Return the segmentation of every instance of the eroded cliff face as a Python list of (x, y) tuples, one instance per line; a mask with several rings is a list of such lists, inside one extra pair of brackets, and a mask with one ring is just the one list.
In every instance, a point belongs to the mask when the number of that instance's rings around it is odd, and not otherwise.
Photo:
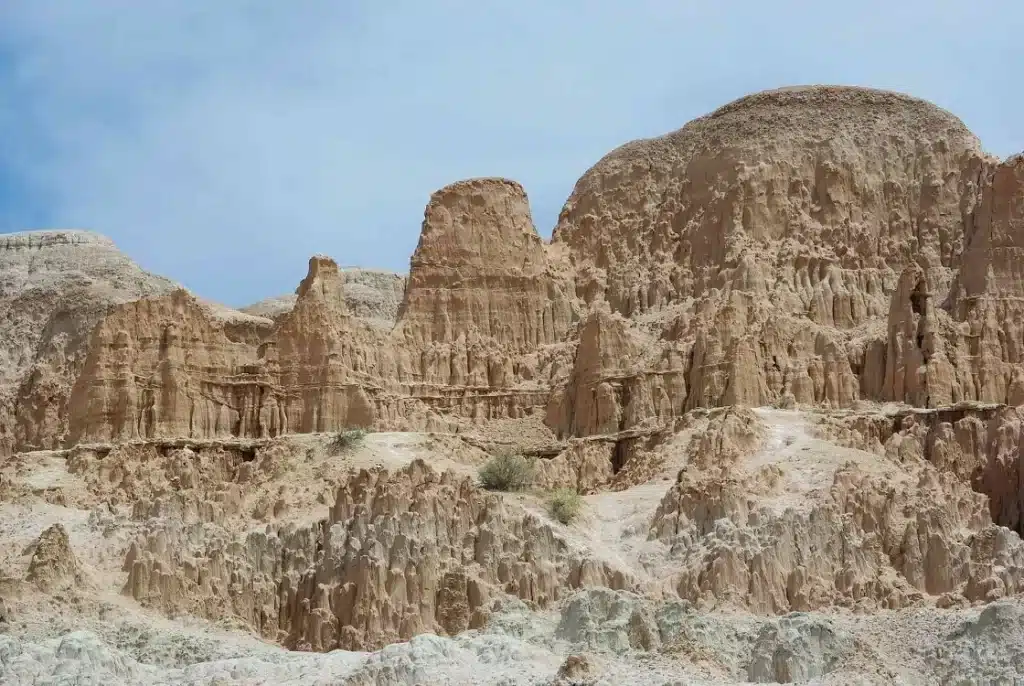
[(145, 272), (117, 250), (111, 240), (87, 231), (43, 231), (0, 235), (0, 367), (0, 456), (16, 449), (57, 447), (68, 429), (68, 402), (72, 383), (82, 369), (91, 332), (115, 304), (166, 293), (176, 287), (171, 281)]
[[(230, 545), (223, 512), (217, 509), (188, 518), (184, 527), (154, 521), (130, 550), (124, 568), (130, 572), (123, 592), (141, 602), (163, 609), (216, 618), (226, 612), (237, 616), (265, 636), (293, 648), (322, 651), (337, 649), (364, 650), (407, 639), (424, 632), (455, 634), (485, 624), (493, 598), (509, 594), (544, 608), (581, 585), (622, 585), (627, 582), (601, 564), (582, 558), (548, 525), (498, 496), (477, 489), (469, 478), (446, 472), (440, 475), (420, 460), (394, 473), (364, 469), (341, 484), (327, 518), (307, 526), (278, 525), (242, 536)], [(232, 593), (233, 586), (247, 589), (245, 593)]]
[(553, 364), (567, 355), (563, 341), (574, 312), (568, 282), (550, 265), (544, 244), (533, 227), (525, 194), (518, 184), (498, 178), (459, 183), (435, 193), (430, 202), (395, 326), (352, 314), (349, 278), (329, 257), (314, 256), (290, 310), (276, 313), (274, 325), (258, 340), (232, 335), (184, 293), (120, 307), (95, 331), (86, 368), (77, 382), (69, 442), (176, 436), (199, 438), (232, 436), (263, 437), (349, 428), (444, 429), (453, 422), (522, 417), (545, 407)]
[[(839, 606), (868, 610), (902, 608), (926, 601), (945, 606), (994, 600), (1021, 592), (1021, 575), (1024, 570), (1024, 545), (1013, 531), (993, 523), (986, 497), (952, 472), (943, 471), (923, 458), (902, 463), (865, 460), (861, 454), (809, 441), (795, 441), (757, 459), (693, 461), (663, 499), (652, 521), (652, 535), (672, 546), (670, 582), (678, 595), (697, 603), (734, 605), (765, 613), (778, 614)], [(798, 451), (812, 455), (793, 456)]]
[(989, 515), (995, 523), (1020, 532), (1024, 531), (1024, 500), (1022, 486), (1024, 478), (1021, 462), (1024, 455), (1024, 436), (1022, 432), (1022, 408), (995, 405), (964, 404), (935, 410), (901, 410), (895, 413), (871, 412), (835, 417), (823, 417), (818, 428), (820, 435), (842, 445), (876, 453), (898, 461), (926, 461), (943, 473), (950, 473), (988, 497)]
[[(816, 405), (841, 408), (866, 400), (934, 407), (970, 400), (1015, 404), (1024, 401), (1019, 283), (1024, 185), (1021, 156), (1000, 162), (983, 154), (979, 142), (954, 116), (915, 98), (860, 88), (810, 87), (767, 92), (741, 99), (664, 137), (628, 144), (606, 156), (581, 178), (563, 209), (550, 246), (535, 231), (524, 190), (504, 178), (457, 182), (432, 195), (392, 325), (384, 314), (367, 317), (365, 303), (352, 295), (351, 280), (330, 258), (315, 257), (290, 309), (278, 308), (270, 326), (221, 325), (207, 312), (189, 308), (198, 329), (222, 329), (217, 342), (168, 342), (142, 322), (151, 310), (127, 305), (97, 328), (86, 371), (76, 381), (87, 401), (72, 408), (70, 441), (165, 435), (257, 437), (349, 427), (424, 429), (539, 415), (562, 438), (663, 430), (690, 409), (730, 405)], [(111, 389), (141, 378), (158, 400)], [(43, 419), (25, 422), (27, 433), (62, 434)], [(122, 420), (109, 408), (113, 398), (134, 407)], [(171, 315), (181, 307), (169, 302), (149, 309)], [(182, 362), (160, 356), (178, 345)], [(158, 406), (161, 420), (138, 419)], [(126, 346), (133, 361), (115, 361)], [(169, 316), (151, 325), (170, 326)]]
[(571, 286), (556, 279), (549, 265), (544, 243), (534, 228), (525, 192), (519, 184), (505, 179), (474, 179), (453, 184), (435, 193), (428, 204), (418, 245), (411, 259), (409, 283), (399, 318), (407, 338), (419, 343), (450, 343), (462, 338), (486, 338), (515, 352), (561, 341), (571, 323), (572, 311), (566, 290)]
[[(138, 683), (144, 673), (120, 657), (139, 643), (157, 660), (169, 651), (187, 666), (156, 683), (307, 679), (311, 673), (355, 683), (478, 682), (501, 660), (511, 678), (528, 666), (535, 682), (579, 680), (663, 682), (667, 675), (713, 683), (817, 678), (838, 681), (935, 683), (1019, 672), (1019, 635), (1024, 549), (1017, 532), (993, 522), (987, 494), (971, 488), (970, 474), (988, 473), (1003, 485), (998, 518), (1020, 512), (1010, 471), (1020, 461), (1018, 408), (968, 405), (938, 411), (883, 406), (872, 411), (797, 411), (732, 407), (689, 411), (672, 434), (652, 448), (665, 463), (624, 491), (608, 490), (600, 465), (612, 443), (605, 435), (574, 439), (567, 454), (542, 458), (548, 485), (566, 479), (590, 489), (579, 518), (567, 526), (549, 516), (540, 493), (488, 493), (475, 484), (474, 471), (488, 456), (457, 435), (380, 432), (339, 450), (326, 435), (296, 434), (270, 439), (163, 439), (19, 454), (0, 463), (0, 570), (6, 675), (88, 675), (112, 663), (120, 683)], [(47, 668), (38, 657), (45, 648), (70, 657)], [(61, 632), (57, 646), (38, 638)]]
[[(862, 89), (811, 86), (745, 97), (662, 138), (628, 144), (606, 156), (579, 180), (547, 245), (533, 227), (526, 194), (516, 182), (492, 178), (456, 182), (430, 197), (408, 277), (341, 269), (329, 256), (314, 256), (294, 295), (235, 313), (143, 273), (100, 239), (32, 234), (7, 240), (0, 309), (12, 324), (0, 350), (0, 446), (16, 453), (0, 461), (0, 514), (16, 523), (0, 530), (0, 618), (101, 616), (131, 608), (234, 622), (241, 629), (299, 651), (372, 650), (421, 636), (444, 653), (458, 640), (477, 641), (489, 665), (501, 632), (590, 655), (560, 658), (557, 679), (589, 678), (622, 656), (660, 670), (698, 663), (699, 678), (772, 680), (825, 676), (845, 659), (853, 672), (883, 661), (864, 647), (904, 621), (956, 645), (950, 617), (991, 602), (975, 624), (1016, 626), (1024, 580), (1024, 157), (995, 161), (953, 115), (911, 97)], [(530, 489), (510, 495), (483, 490), (478, 469), (497, 450), (515, 450), (533, 462)], [(411, 665), (392, 667), (393, 652), (367, 656), (358, 683), (425, 680)], [(557, 487), (582, 493), (582, 513), (568, 525), (553, 515), (546, 492)], [(977, 672), (981, 652), (972, 646), (961, 671), (921, 667), (924, 683)], [(910, 663), (944, 652), (914, 648)], [(132, 601), (112, 608), (112, 592)], [(376, 432), (334, 435), (359, 426)]]
[(1024, 379), (1019, 271), (1024, 237), (1021, 221), (1024, 205), (1024, 167), (1019, 156), (1000, 164), (986, 165), (981, 172), (978, 191), (966, 199), (974, 205), (965, 222), (965, 250), (950, 291), (944, 291), (931, 273), (916, 264), (905, 267), (891, 301), (884, 354), (881, 342), (873, 342), (875, 362), (884, 355), (885, 369), (880, 388), (872, 383), (868, 389), (880, 392), (881, 398), (926, 407), (938, 407), (963, 401), (995, 402), (1017, 405), (1024, 401)]
[[(298, 290), (296, 303), (258, 343), (234, 340), (188, 293), (177, 291), (168, 296), (131, 303), (117, 309), (94, 332), (85, 369), (74, 386), (69, 443), (182, 436), (200, 438), (240, 436), (260, 438), (290, 433), (323, 431), (354, 426), (374, 427), (379, 415), (389, 409), (387, 389), (397, 381), (387, 373), (396, 369), (398, 356), (388, 343), (389, 334), (349, 314), (343, 298), (337, 265), (329, 258), (317, 256), (310, 260), (309, 271)], [(416, 416), (415, 411), (404, 411), (401, 417)], [(426, 425), (422, 411), (417, 420)]]
[[(954, 116), (918, 99), (865, 89), (812, 87), (767, 92), (741, 99), (664, 137), (631, 143), (609, 154), (581, 178), (562, 212), (553, 240), (573, 262), (577, 294), (592, 310), (602, 303), (628, 320), (635, 332), (648, 334), (645, 344), (617, 351), (616, 374), (590, 393), (607, 417), (619, 417), (619, 430), (692, 408), (725, 405), (805, 404), (847, 408), (859, 400), (896, 401), (932, 408), (965, 400), (1021, 402), (1020, 317), (1014, 306), (1021, 219), (1020, 157), (1002, 163), (984, 154), (977, 139)], [(552, 414), (562, 432), (576, 432), (594, 420), (563, 411)], [(578, 394), (579, 374), (569, 373), (555, 392), (571, 398)], [(592, 355), (581, 342), (578, 355)]]
[(140, 300), (116, 307), (94, 330), (84, 368), (73, 389), (69, 405), (71, 418), (68, 443), (120, 441), (147, 438), (183, 436), (230, 436), (246, 432), (241, 424), (244, 414), (233, 409), (244, 404), (244, 380), (224, 385), (214, 376), (218, 371), (233, 376), (256, 359), (251, 345), (230, 340), (223, 324), (214, 320), (192, 295), (180, 289), (167, 296)]
[(626, 315), (660, 308), (689, 297), (701, 298), (714, 288), (756, 292), (766, 286), (776, 295), (779, 308), (845, 329), (884, 312), (884, 295), (892, 290), (891, 272), (921, 259), (933, 268), (954, 269), (963, 244), (964, 191), (977, 183), (980, 143), (956, 117), (926, 102), (896, 94), (857, 88), (808, 87), (766, 92), (742, 98), (664, 137), (627, 144), (605, 157), (580, 179), (559, 220), (554, 240), (568, 244), (579, 267), (577, 289), (588, 301), (600, 297)]

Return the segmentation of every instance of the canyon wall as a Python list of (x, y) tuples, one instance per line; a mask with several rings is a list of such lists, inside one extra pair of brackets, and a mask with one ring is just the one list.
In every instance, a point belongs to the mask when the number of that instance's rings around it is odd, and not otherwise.
[(1024, 403), (1020, 263), (1024, 240), (1024, 163), (1020, 156), (1001, 162), (983, 153), (980, 143), (954, 115), (909, 96), (858, 88), (808, 87), (766, 92), (740, 99), (663, 137), (626, 144), (585, 172), (563, 208), (550, 244), (539, 238), (521, 185), (504, 179), (472, 179), (447, 186), (430, 197), (407, 278), (342, 270), (329, 258), (315, 256), (297, 293), (227, 316), (164, 283), (159, 289), (134, 287), (87, 319), (75, 337), (76, 363), (58, 374), (75, 391), (46, 402), (50, 364), (43, 360), (4, 414), (7, 448), (180, 435), (261, 437), (362, 426), (379, 429), (453, 429), (496, 419), (542, 417), (553, 434), (565, 438), (659, 430), (693, 408), (729, 405), (815, 405), (842, 409), (863, 400), (938, 407), (965, 401)]
[[(0, 310), (7, 324), (0, 340), (0, 450), (0, 501), (38, 504), (46, 518), (82, 512), (39, 536), (22, 579), (38, 588), (67, 592), (94, 582), (166, 614), (230, 620), (265, 638), (295, 650), (375, 649), (425, 633), (454, 636), (521, 609), (540, 625), (562, 612), (558, 633), (579, 636), (594, 628), (573, 616), (618, 615), (629, 651), (661, 645), (651, 614), (629, 606), (644, 603), (701, 618), (722, 609), (770, 616), (845, 608), (856, 619), (884, 610), (958, 608), (1024, 593), (1024, 211), (1024, 156), (994, 160), (956, 117), (914, 97), (857, 88), (807, 87), (762, 93), (738, 100), (663, 137), (627, 144), (598, 161), (575, 185), (548, 243), (537, 234), (524, 188), (505, 178), (470, 178), (431, 195), (407, 276), (341, 267), (329, 256), (313, 255), (295, 292), (238, 311), (203, 301), (175, 283), (147, 274), (100, 236), (71, 232), (17, 234), (0, 243)], [(531, 489), (512, 495), (489, 492), (478, 481), (480, 466), (501, 449), (531, 459)], [(560, 521), (543, 493), (564, 486), (584, 495), (577, 520)], [(359, 427), (374, 431), (345, 443), (331, 433)]]
[[(931, 407), (967, 400), (1020, 402), (1019, 320), (1010, 293), (994, 292), (1012, 287), (1021, 214), (1019, 157), (1002, 164), (983, 153), (978, 141), (956, 117), (918, 99), (861, 88), (789, 88), (745, 97), (662, 138), (631, 143), (609, 154), (582, 177), (562, 212), (553, 238), (573, 260), (577, 293), (591, 309), (600, 302), (653, 334), (640, 354), (618, 354), (614, 372), (590, 391), (626, 429), (645, 418), (678, 412), (679, 405), (663, 398), (686, 397), (682, 407), (805, 403), (847, 408), (859, 400), (894, 401)], [(560, 412), (561, 429), (572, 432), (589, 423)], [(578, 373), (565, 379), (566, 394), (578, 394)]]
[(68, 404), (71, 385), (82, 369), (94, 327), (105, 317), (111, 307), (141, 298), (166, 294), (177, 286), (171, 281), (145, 272), (115, 248), (112, 240), (88, 231), (43, 231), (0, 235), (0, 413), (0, 457), (14, 450), (58, 447), (68, 430)]
[(549, 368), (566, 354), (562, 342), (574, 314), (569, 282), (550, 268), (545, 248), (531, 221), (526, 195), (518, 184), (500, 179), (482, 179), (455, 184), (434, 194), (426, 210), (421, 241), (415, 252), (395, 324), (382, 327), (382, 317), (354, 316), (350, 277), (330, 257), (314, 256), (290, 309), (273, 311), (274, 325), (255, 343), (233, 335), (184, 291), (119, 306), (95, 329), (84, 371), (75, 382), (68, 443), (180, 436), (203, 438), (232, 436), (261, 437), (362, 427), (381, 429), (447, 429), (452, 421), (518, 418), (543, 409), (549, 392)]

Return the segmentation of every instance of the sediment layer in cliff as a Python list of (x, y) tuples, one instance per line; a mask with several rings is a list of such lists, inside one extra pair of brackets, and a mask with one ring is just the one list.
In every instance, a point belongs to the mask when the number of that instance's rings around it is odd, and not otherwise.
[(562, 439), (664, 429), (689, 409), (730, 405), (812, 405), (847, 408), (863, 400), (936, 407), (967, 401), (1024, 403), (1019, 264), (1024, 245), (1022, 157), (994, 160), (955, 116), (916, 98), (861, 88), (803, 87), (745, 97), (660, 138), (630, 143), (604, 157), (577, 182), (548, 245), (536, 233), (523, 187), (504, 179), (471, 179), (436, 191), (428, 204), (407, 280), (357, 277), (378, 289), (374, 298), (354, 296), (353, 278), (328, 258), (315, 257), (295, 297), (248, 322), (220, 316), (181, 293), (133, 291), (85, 321), (72, 366), (59, 373), (73, 398), (50, 405), (42, 401), (52, 365), (44, 358), (7, 409), (9, 447), (174, 436), (266, 436), (358, 426), (403, 429), (443, 428), (538, 416)]

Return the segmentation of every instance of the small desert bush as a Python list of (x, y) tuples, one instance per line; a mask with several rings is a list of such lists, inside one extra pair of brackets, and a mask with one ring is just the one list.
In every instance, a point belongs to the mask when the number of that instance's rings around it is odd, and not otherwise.
[(533, 466), (530, 461), (521, 455), (510, 452), (502, 452), (495, 455), (484, 464), (479, 471), (480, 482), (483, 487), (490, 490), (507, 491), (516, 491), (525, 489), (530, 485), (533, 475)]
[(350, 450), (361, 444), (365, 437), (367, 432), (363, 429), (351, 429), (338, 432), (331, 438), (329, 445), (331, 454), (337, 455)]
[(582, 510), (583, 506), (583, 501), (582, 497), (576, 490), (569, 488), (559, 488), (552, 492), (548, 500), (548, 509), (551, 516), (563, 524), (568, 524), (575, 520)]

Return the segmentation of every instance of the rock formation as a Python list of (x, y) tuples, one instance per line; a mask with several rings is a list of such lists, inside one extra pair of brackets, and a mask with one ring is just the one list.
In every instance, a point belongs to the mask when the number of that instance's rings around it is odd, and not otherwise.
[[(10, 520), (0, 543), (0, 589), (12, 617), (51, 616), (55, 588), (69, 595), (76, 614), (120, 612), (99, 598), (120, 591), (126, 607), (215, 619), (297, 651), (323, 651), (346, 683), (438, 682), (430, 660), (460, 661), (470, 682), (495, 659), (528, 663), (536, 683), (624, 682), (640, 664), (660, 684), (683, 663), (695, 681), (825, 679), (889, 661), (873, 673), (881, 682), (937, 682), (1017, 665), (1024, 569), (1024, 156), (995, 160), (955, 116), (916, 98), (863, 88), (786, 88), (745, 97), (662, 137), (627, 144), (599, 160), (575, 185), (548, 243), (536, 233), (524, 188), (500, 177), (459, 181), (430, 196), (408, 276), (339, 267), (331, 257), (315, 255), (295, 293), (236, 311), (206, 301), (135, 266), (102, 237), (80, 232), (16, 234), (0, 241), (0, 309), (9, 325), (0, 344), (0, 519)], [(514, 495), (484, 491), (473, 478), (482, 463), (500, 449), (532, 459), (532, 488)], [(544, 491), (563, 487), (582, 493), (583, 514), (566, 525), (551, 519)], [(85, 632), (34, 653), (105, 655)], [(959, 646), (976, 634), (999, 649), (950, 656), (935, 645)], [(897, 627), (915, 646), (913, 656), (875, 640)], [(140, 664), (108, 670), (132, 678), (149, 673)], [(20, 646), (0, 635), (0, 653), (19, 655)], [(83, 581), (98, 569), (99, 592)]]
[[(384, 328), (390, 328), (396, 321), (400, 305), (403, 299), (407, 280), (404, 275), (388, 271), (358, 268), (340, 268), (341, 296), (352, 315), (366, 319)], [(241, 308), (241, 312), (257, 316), (276, 319), (292, 310), (298, 296), (293, 293), (287, 295), (269, 298), (249, 306)]]
[[(476, 179), (452, 184), (431, 196), (407, 281), (377, 273), (339, 270), (328, 258), (314, 258), (293, 304), (253, 310), (274, 316), (272, 326), (221, 325), (210, 312), (191, 307), (189, 316), (214, 320), (197, 326), (224, 329), (216, 348), (234, 352), (208, 360), (207, 342), (181, 345), (189, 363), (161, 362), (161, 352), (146, 349), (164, 336), (144, 332), (143, 311), (127, 304), (96, 330), (89, 367), (76, 381), (86, 402), (72, 408), (70, 441), (165, 435), (254, 437), (362, 426), (381, 428), (435, 428), (541, 413), (561, 438), (664, 429), (690, 408), (771, 403), (849, 407), (860, 400), (901, 402), (931, 408), (970, 399), (1014, 404), (1024, 399), (1016, 267), (1021, 240), (1022, 158), (999, 162), (983, 154), (978, 140), (952, 115), (915, 98), (860, 88), (807, 87), (762, 93), (738, 100), (661, 138), (630, 143), (606, 156), (581, 178), (563, 209), (550, 246), (536, 234), (523, 188), (505, 179)], [(128, 403), (117, 374), (144, 379), (149, 390)], [(45, 420), (26, 421), (24, 432), (60, 436)], [(127, 363), (108, 360), (118, 345), (143, 352)], [(124, 419), (105, 409), (113, 403), (135, 405)], [(169, 302), (154, 309), (170, 314), (179, 306)]]
[(559, 219), (554, 241), (567, 243), (578, 266), (577, 289), (586, 300), (606, 299), (615, 311), (629, 315), (708, 295), (713, 289), (779, 293), (779, 309), (825, 325), (848, 329), (879, 313), (877, 298), (892, 290), (891, 273), (921, 257), (933, 269), (953, 269), (962, 248), (962, 200), (971, 164), (982, 155), (979, 142), (956, 117), (920, 100), (891, 93), (854, 88), (809, 87), (771, 91), (745, 97), (660, 138), (627, 144), (605, 157), (578, 182)]
[[(130, 307), (137, 301), (171, 294), (180, 288), (170, 280), (147, 273), (119, 251), (109, 239), (87, 231), (46, 231), (10, 234), (0, 238), (0, 309), (7, 324), (0, 339), (0, 454), (16, 449), (53, 448), (64, 442), (71, 422), (70, 399), (73, 386), (83, 371), (96, 327), (109, 315), (117, 318), (119, 305)], [(234, 340), (256, 343), (272, 323), (264, 318), (245, 315), (230, 308), (199, 300), (195, 301), (205, 316)], [(144, 320), (131, 325), (145, 326)]]
[(998, 524), (1024, 533), (1024, 499), (1021, 485), (1024, 478), (1024, 437), (1022, 433), (1022, 407), (964, 405), (937, 410), (903, 410), (894, 415), (880, 412), (862, 413), (844, 417), (824, 417), (818, 429), (821, 435), (842, 445), (873, 452), (898, 461), (926, 461), (943, 473), (950, 473), (988, 497), (990, 519)]
[(82, 570), (71, 548), (67, 533), (61, 524), (54, 524), (42, 533), (36, 543), (25, 579), (45, 591), (54, 591), (59, 585), (80, 584), (84, 582)]
[(306, 527), (290, 525), (251, 533), (235, 544), (216, 525), (223, 522), (223, 508), (198, 508), (181, 523), (158, 522), (131, 547), (124, 565), (129, 577), (123, 591), (141, 602), (165, 609), (211, 617), (232, 613), (265, 636), (295, 648), (318, 650), (376, 648), (426, 632), (455, 633), (484, 624), (492, 595), (508, 593), (543, 608), (572, 588), (587, 585), (622, 587), (628, 580), (598, 562), (578, 558), (550, 527), (452, 473), (438, 474), (420, 460), (393, 474), (377, 470), (362, 470), (340, 486), (327, 519)]
[(400, 315), (405, 334), (414, 341), (425, 343), (450, 343), (462, 338), (481, 337), (520, 351), (560, 341), (571, 321), (570, 303), (548, 265), (544, 244), (533, 225), (526, 195), (519, 184), (503, 179), (476, 179), (453, 184), (435, 193), (427, 206), (420, 241), (412, 257), (407, 292)]
[[(97, 326), (93, 333), (83, 371), (75, 385), (70, 400), (71, 421), (69, 442), (122, 440), (171, 436), (229, 436), (237, 433), (241, 416), (231, 409), (238, 404), (233, 397), (217, 397), (217, 391), (234, 391), (235, 385), (220, 389), (205, 378), (213, 370), (226, 370), (232, 373), (247, 362), (256, 362), (251, 347), (231, 340), (224, 327), (214, 320), (191, 295), (182, 290), (176, 290), (167, 296), (130, 302), (117, 308)], [(106, 380), (103, 385), (88, 383), (96, 377)]]
[(436, 193), (427, 208), (422, 241), (415, 254), (397, 324), (391, 330), (352, 315), (345, 285), (351, 283), (330, 257), (314, 256), (290, 311), (277, 315), (274, 327), (256, 344), (234, 335), (182, 292), (117, 309), (94, 332), (86, 368), (77, 381), (68, 441), (99, 441), (166, 436), (213, 437), (264, 437), (289, 432), (331, 431), (353, 426), (384, 428), (422, 428), (445, 425), (442, 415), (472, 420), (522, 416), (544, 406), (549, 388), (542, 376), (560, 351), (544, 351), (544, 346), (558, 348), (572, 317), (571, 299), (562, 291), (565, 281), (548, 266), (544, 245), (531, 223), (525, 194), (517, 184), (495, 178), (457, 184)]
[(169, 280), (148, 274), (119, 252), (108, 238), (86, 231), (48, 231), (0, 235), (0, 317), (4, 322), (0, 336), (0, 455), (17, 448), (47, 448), (59, 445), (68, 426), (67, 406), (70, 387), (82, 367), (91, 330), (104, 317), (110, 306), (143, 297), (164, 294), (175, 287)]
[(920, 601), (922, 594), (986, 602), (1019, 592), (1024, 566), (1024, 544), (1007, 529), (992, 525), (985, 498), (954, 477), (923, 468), (916, 483), (893, 483), (892, 476), (866, 474), (853, 464), (837, 471), (826, 502), (779, 513), (750, 506), (772, 493), (780, 474), (769, 471), (746, 478), (703, 475), (683, 478), (663, 502), (653, 524), (659, 536), (670, 542), (705, 537), (699, 548), (687, 547), (676, 582), (677, 593), (687, 600), (734, 604), (762, 613), (780, 614), (837, 605), (898, 608)]
[[(979, 360), (969, 347), (982, 332), (981, 318), (954, 304), (960, 291), (995, 259), (1008, 263), (983, 243), (993, 231), (1009, 246), (1020, 212), (1015, 160), (1001, 165), (981, 152), (980, 144), (955, 117), (927, 103), (903, 96), (862, 89), (817, 87), (773, 91), (743, 98), (664, 137), (627, 144), (604, 158), (580, 179), (555, 228), (554, 245), (564, 245), (575, 267), (577, 293), (588, 303), (601, 302), (635, 322), (661, 322), (657, 335), (608, 405), (656, 383), (686, 396), (685, 408), (734, 404), (759, 405), (781, 401), (847, 407), (859, 399), (901, 401), (930, 407), (969, 398), (1005, 403), (1019, 368), (1015, 350), (989, 347)], [(658, 416), (677, 407), (656, 397), (640, 417)], [(990, 337), (1013, 337), (1012, 316), (1005, 324), (989, 320)], [(970, 344), (960, 331), (969, 317), (978, 322)], [(933, 350), (942, 335), (951, 336), (950, 350)], [(888, 330), (880, 330), (875, 323), (888, 316)]]

